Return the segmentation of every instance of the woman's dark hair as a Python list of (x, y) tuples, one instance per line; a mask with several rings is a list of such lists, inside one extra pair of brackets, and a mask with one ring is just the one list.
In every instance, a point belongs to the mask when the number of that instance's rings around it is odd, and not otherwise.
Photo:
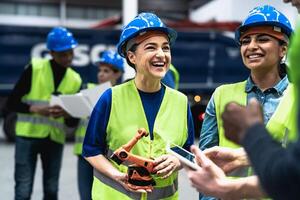
[(279, 66), (279, 74), (280, 78), (283, 78), (287, 73), (287, 65), (284, 63), (280, 63)]
[[(135, 52), (137, 48), (137, 46), (140, 44), (135, 44), (127, 51)], [(135, 65), (132, 63), (130, 61), (126, 55), (126, 61), (128, 65), (135, 69)]]
[[(284, 61), (283, 63), (282, 60), (281, 60), (278, 66), (278, 70), (280, 78), (283, 78), (287, 73), (287, 66)], [(287, 47), (288, 45), (285, 41), (279, 40), (277, 41), (279, 41), (279, 45), (282, 46), (286, 45)]]

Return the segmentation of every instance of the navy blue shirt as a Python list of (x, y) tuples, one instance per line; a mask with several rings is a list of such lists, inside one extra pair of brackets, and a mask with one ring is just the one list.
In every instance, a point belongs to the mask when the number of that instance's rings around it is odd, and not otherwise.
[(175, 89), (175, 78), (173, 72), (170, 70), (168, 70), (168, 71), (162, 80), (162, 84), (163, 83), (168, 86), (174, 89)]
[[(103, 93), (96, 105), (92, 113), (87, 130), (84, 141), (83, 146), (83, 150), (82, 155), (85, 157), (95, 156), (101, 154), (105, 154), (107, 148), (106, 143), (106, 129), (110, 114), (111, 106), (112, 95), (112, 91), (113, 90), (109, 89)], [(147, 120), (149, 128), (150, 134), (151, 139), (153, 139), (153, 130), (155, 119), (161, 104), (165, 92), (165, 88), (163, 85), (160, 90), (156, 92), (152, 93), (148, 93), (140, 91), (139, 92)], [(189, 150), (189, 148), (194, 142), (194, 128), (192, 116), (191, 111), (188, 105), (187, 119), (188, 117), (188, 136), (187, 140), (184, 145), (185, 149)]]

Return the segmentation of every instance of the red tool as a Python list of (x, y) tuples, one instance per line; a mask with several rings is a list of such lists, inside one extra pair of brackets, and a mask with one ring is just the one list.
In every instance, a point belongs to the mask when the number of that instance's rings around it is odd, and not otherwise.
[(128, 181), (127, 185), (134, 190), (143, 189), (147, 191), (151, 190), (152, 191), (155, 184), (155, 182), (151, 176), (151, 174), (153, 171), (154, 166), (154, 162), (152, 159), (146, 158), (132, 154), (129, 152), (138, 141), (140, 139), (145, 136), (146, 137), (150, 134), (146, 132), (146, 130), (142, 128), (138, 130), (135, 136), (126, 144), (121, 147), (115, 151), (111, 157), (112, 160), (119, 164), (119, 165), (125, 161), (128, 161), (133, 164), (128, 167)]

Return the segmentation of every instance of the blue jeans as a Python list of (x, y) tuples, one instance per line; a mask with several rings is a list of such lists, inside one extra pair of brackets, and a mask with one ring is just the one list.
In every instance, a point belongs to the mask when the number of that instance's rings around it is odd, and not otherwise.
[(78, 158), (77, 168), (78, 186), (80, 197), (81, 200), (91, 200), (91, 193), (93, 181), (93, 168), (83, 157), (79, 155)]
[(59, 174), (61, 166), (62, 157), (63, 149), (63, 145), (52, 141), (48, 138), (38, 139), (34, 138), (16, 137), (15, 156), (15, 200), (25, 200), (30, 199), (32, 191), (35, 172), (37, 160), (38, 155), (40, 155), (42, 165), (43, 173), (43, 184), (44, 200), (54, 200), (58, 199), (58, 188)]

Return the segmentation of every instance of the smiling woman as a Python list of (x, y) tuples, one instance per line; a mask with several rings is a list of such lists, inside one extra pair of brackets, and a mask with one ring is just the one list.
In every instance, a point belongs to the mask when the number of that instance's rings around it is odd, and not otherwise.
[[(237, 145), (226, 139), (224, 135), (223, 123), (221, 116), (227, 103), (234, 101), (242, 105), (247, 105), (251, 98), (256, 98), (260, 103), (264, 112), (264, 122), (274, 138), (281, 142), (283, 141), (287, 142), (287, 138), (292, 138), (289, 134), (291, 127), (287, 124), (288, 119), (284, 119), (279, 117), (282, 107), (280, 103), (285, 95), (288, 100), (291, 90), (287, 90), (289, 83), (286, 73), (284, 59), (287, 52), (288, 45), (292, 30), (290, 22), (282, 13), (271, 6), (266, 5), (257, 7), (250, 11), (248, 15), (240, 27), (238, 27), (235, 34), (235, 38), (240, 47), (240, 51), (245, 67), (250, 70), (250, 75), (248, 79), (242, 82), (231, 84), (223, 85), (217, 88), (209, 102), (206, 111), (204, 121), (202, 127), (200, 141), (199, 145), (202, 150), (213, 146), (238, 147)], [(234, 176), (245, 176), (249, 175), (248, 167), (232, 174)], [(291, 104), (286, 104), (285, 112), (291, 112)], [(206, 197), (201, 198), (206, 200)]]
[[(118, 53), (126, 59), (127, 63), (137, 71), (134, 79), (108, 90), (102, 95), (93, 112), (89, 122), (83, 146), (83, 155), (86, 159), (95, 168), (92, 199), (108, 199), (112, 197), (116, 199), (178, 199), (178, 179), (177, 172), (181, 167), (179, 160), (174, 156), (167, 154), (165, 145), (170, 142), (189, 150), (194, 141), (194, 130), (191, 111), (186, 96), (179, 92), (168, 87), (160, 82), (168, 70), (171, 62), (171, 46), (174, 42), (177, 35), (176, 31), (165, 26), (157, 16), (151, 13), (141, 13), (132, 20), (122, 31), (118, 45)], [(118, 165), (109, 158), (111, 153), (115, 151), (132, 139), (139, 128), (144, 128), (150, 136), (140, 138), (133, 148), (134, 154), (144, 158), (152, 158), (154, 167), (150, 174), (156, 185), (150, 184), (136, 168), (146, 170), (139, 164), (138, 166)], [(127, 169), (133, 169), (134, 166), (135, 176), (127, 173)]]

